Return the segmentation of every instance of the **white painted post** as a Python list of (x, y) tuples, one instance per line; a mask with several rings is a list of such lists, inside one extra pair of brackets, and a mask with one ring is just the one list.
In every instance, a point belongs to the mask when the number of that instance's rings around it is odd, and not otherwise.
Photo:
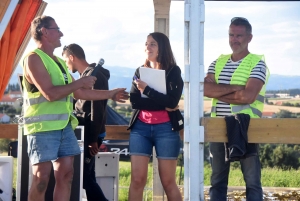
[(204, 70), (203, 54), (204, 48), (204, 0), (185, 0), (185, 29), (184, 33), (185, 51), (185, 85), (184, 89), (185, 109), (184, 116), (185, 120), (184, 137), (184, 161), (185, 159), (184, 168), (185, 172), (184, 177), (184, 200), (189, 201), (197, 200), (204, 201), (203, 157), (204, 143), (204, 128), (200, 124), (200, 120), (203, 116), (203, 92)]

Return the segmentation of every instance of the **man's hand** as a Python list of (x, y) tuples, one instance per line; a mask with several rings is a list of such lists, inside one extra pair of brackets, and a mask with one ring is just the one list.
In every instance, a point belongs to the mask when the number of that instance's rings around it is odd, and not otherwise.
[(172, 109), (173, 108), (167, 108), (166, 106), (165, 110), (169, 111), (167, 112), (172, 112), (178, 110), (179, 106), (178, 104), (176, 107)]
[(88, 147), (89, 147), (89, 152), (91, 156), (95, 156), (100, 150), (100, 147), (98, 147), (98, 143), (97, 142), (94, 142), (90, 143)]
[(124, 91), (127, 89), (125, 88), (119, 88), (111, 90), (112, 94), (112, 95), (111, 99), (118, 102), (125, 103), (126, 100), (128, 100), (129, 96), (128, 92)]
[(137, 87), (140, 91), (142, 94), (143, 92), (147, 85), (148, 84), (139, 79), (136, 79), (134, 82), (136, 83)]
[(86, 76), (79, 79), (80, 83), (81, 81), (82, 87), (82, 88), (87, 89), (92, 89), (92, 88), (94, 85), (97, 79), (95, 76)]

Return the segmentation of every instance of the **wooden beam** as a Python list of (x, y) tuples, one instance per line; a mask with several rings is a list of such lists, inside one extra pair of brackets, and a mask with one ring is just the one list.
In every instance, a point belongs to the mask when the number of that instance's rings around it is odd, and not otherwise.
[[(251, 119), (248, 132), (248, 139), (250, 143), (272, 143), (295, 144), (300, 144), (300, 119), (292, 118), (277, 118), (272, 119)], [(205, 130), (205, 142), (227, 142), (226, 131), (226, 127), (224, 118), (203, 118), (200, 125), (203, 125)], [(107, 134), (106, 139), (120, 139), (125, 140), (129, 139), (129, 135), (130, 131), (127, 130), (127, 125), (106, 125), (106, 132)], [(18, 138), (18, 124), (0, 124), (0, 138)], [(183, 129), (180, 133), (182, 140), (183, 138)]]
[(0, 23), (1, 23), (5, 13), (11, 1), (12, 0), (1, 0), (0, 5)]
[(131, 132), (127, 130), (127, 125), (106, 125), (106, 135), (105, 139), (113, 139), (124, 140), (128, 140), (129, 138), (129, 132)]
[[(105, 139), (113, 139), (128, 140), (129, 138), (130, 131), (126, 129), (129, 127), (126, 125), (106, 125), (106, 135)], [(183, 130), (180, 131), (181, 139), (183, 139)]]
[(18, 124), (0, 124), (0, 138), (17, 139), (18, 139)]
[[(259, 119), (251, 119), (248, 131), (248, 143), (271, 143), (294, 144), (300, 144), (300, 119), (290, 118), (276, 118), (272, 119), (263, 118)], [(226, 127), (224, 118), (204, 118), (200, 123), (204, 126), (205, 132), (205, 142), (227, 142), (226, 131)]]

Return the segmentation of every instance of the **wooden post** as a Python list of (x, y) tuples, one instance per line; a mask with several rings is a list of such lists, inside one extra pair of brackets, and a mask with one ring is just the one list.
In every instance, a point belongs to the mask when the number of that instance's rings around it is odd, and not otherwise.
[[(154, 20), (154, 31), (160, 32), (165, 34), (165, 35), (169, 37), (169, 16), (171, 0), (153, 0), (155, 13)], [(153, 149), (152, 159), (153, 171), (153, 200), (158, 201), (162, 201), (166, 200), (165, 195), (164, 197), (164, 192), (159, 175), (158, 168), (158, 161), (156, 157), (156, 152), (154, 148)]]

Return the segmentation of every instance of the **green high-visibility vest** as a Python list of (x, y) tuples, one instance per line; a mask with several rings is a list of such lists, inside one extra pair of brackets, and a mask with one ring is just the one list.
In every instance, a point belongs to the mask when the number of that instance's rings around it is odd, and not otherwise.
[[(264, 60), (264, 56), (262, 55), (248, 54), (243, 60), (233, 74), (229, 85), (246, 85), (247, 82), (254, 67), (257, 65), (260, 60)], [(266, 67), (266, 79), (264, 84), (255, 101), (251, 104), (239, 105), (234, 104), (230, 104), (232, 114), (242, 113), (245, 114), (249, 114), (251, 118), (261, 118), (264, 105), (264, 98), (266, 90), (266, 86), (269, 76), (269, 71)], [(215, 67), (215, 79), (217, 83), (219, 83), (218, 79), (221, 72), (222, 71), (231, 55), (221, 55), (217, 60)], [(212, 100), (212, 104), (211, 117), (216, 117), (216, 109), (217, 99), (213, 98)]]
[[(75, 129), (78, 124), (76, 117), (72, 114), (73, 108), (73, 94), (70, 94), (66, 97), (59, 100), (54, 101), (50, 102), (39, 92), (31, 92), (26, 89), (24, 81), (25, 77), (23, 78), (24, 94), (24, 133), (25, 135), (34, 133), (39, 132), (55, 130), (59, 130), (65, 128), (69, 121), (70, 121), (73, 129)], [(32, 51), (37, 54), (41, 59), (43, 63), (51, 78), (52, 84), (56, 86), (59, 85), (65, 85), (65, 79), (61, 70), (56, 62), (50, 57), (40, 49)], [(72, 79), (69, 73), (65, 63), (63, 60), (57, 57), (58, 60), (65, 70), (68, 79), (68, 83), (72, 83)]]

